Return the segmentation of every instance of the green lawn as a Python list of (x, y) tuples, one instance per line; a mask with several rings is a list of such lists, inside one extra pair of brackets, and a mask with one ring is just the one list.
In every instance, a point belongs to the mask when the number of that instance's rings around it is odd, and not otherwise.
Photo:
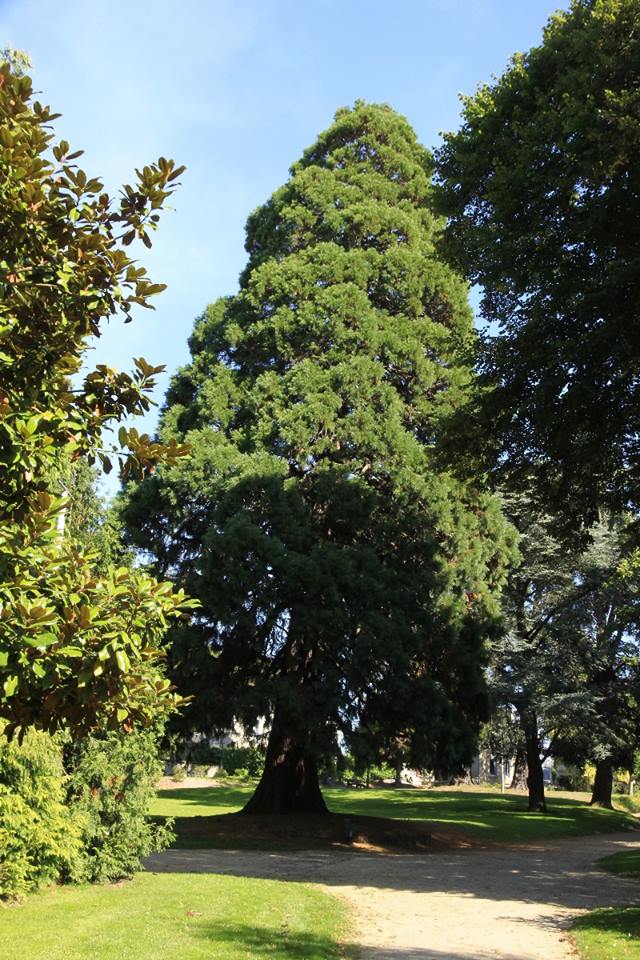
[(640, 813), (640, 795), (636, 794), (632, 796), (616, 794), (618, 795), (614, 795), (614, 804), (631, 813)]
[(347, 910), (339, 900), (300, 884), (201, 874), (138, 874), (132, 881), (110, 886), (52, 887), (19, 905), (0, 908), (0, 956), (14, 960), (150, 960), (242, 960), (263, 958), (271, 960), (331, 960), (343, 956), (338, 942), (346, 921)]
[[(621, 907), (593, 911), (576, 921), (572, 929), (581, 960), (640, 960), (640, 907)], [(623, 876), (640, 878), (640, 851), (628, 850), (597, 860), (597, 865), (610, 872)]]
[(571, 931), (576, 942), (581, 960), (640, 960), (640, 906), (629, 908), (613, 908), (596, 910), (577, 920)]
[(623, 876), (636, 877), (640, 878), (640, 851), (634, 850), (629, 850), (617, 853), (597, 861), (598, 866), (610, 872)]
[[(335, 788), (324, 791), (330, 810), (352, 816), (365, 815), (412, 820), (427, 820), (441, 825), (458, 827), (465, 834), (487, 840), (504, 842), (549, 839), (636, 828), (637, 824), (626, 812), (590, 808), (586, 799), (576, 799), (570, 795), (553, 793), (548, 798), (549, 812), (545, 815), (527, 812), (526, 797), (521, 793), (500, 794), (494, 791), (437, 789), (428, 791), (383, 789), (357, 790)], [(181, 817), (206, 816), (237, 811), (247, 800), (253, 789), (253, 784), (172, 789), (160, 791), (151, 811), (153, 815)]]

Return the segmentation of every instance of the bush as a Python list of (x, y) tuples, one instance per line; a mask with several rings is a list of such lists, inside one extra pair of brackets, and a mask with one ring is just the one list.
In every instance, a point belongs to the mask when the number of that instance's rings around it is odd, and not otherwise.
[(562, 772), (556, 774), (556, 787), (561, 790), (586, 792), (591, 789), (593, 778), (589, 779), (589, 770), (587, 766), (584, 770), (576, 765), (565, 764), (562, 769)]
[(200, 778), (207, 778), (209, 769), (211, 765), (205, 764), (194, 764), (190, 766), (188, 772), (189, 776)]
[(248, 747), (244, 748), (220, 747), (210, 746), (206, 744), (197, 744), (189, 751), (189, 763), (205, 766), (217, 766), (223, 768), (226, 773), (233, 776), (239, 775), (238, 770), (246, 769), (248, 777), (256, 777), (261, 774), (264, 763), (264, 753), (257, 749)]
[(82, 837), (85, 826), (80, 810), (66, 805), (66, 787), (62, 759), (62, 740), (45, 733), (30, 732), (20, 746), (15, 742), (8, 743), (0, 737), (0, 899), (19, 898), (62, 875), (75, 873), (81, 858)]
[(381, 763), (371, 767), (368, 772), (370, 780), (395, 780), (396, 773), (395, 768), (385, 763)]
[(173, 837), (170, 826), (155, 823), (146, 816), (149, 804), (155, 793), (155, 786), (162, 772), (158, 754), (156, 734), (149, 729), (127, 734), (118, 732), (89, 737), (70, 747), (67, 753), (69, 776), (69, 803), (82, 814), (84, 826), (82, 837), (83, 845), (82, 857), (72, 876), (73, 880), (110, 881), (129, 876), (139, 868), (141, 858), (168, 845)]

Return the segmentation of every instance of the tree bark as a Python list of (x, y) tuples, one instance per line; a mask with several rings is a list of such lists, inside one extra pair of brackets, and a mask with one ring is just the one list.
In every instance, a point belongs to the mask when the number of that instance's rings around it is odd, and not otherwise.
[(611, 758), (607, 758), (597, 762), (594, 783), (590, 805), (612, 809), (613, 767), (613, 763)]
[(317, 761), (310, 748), (311, 732), (297, 729), (294, 721), (286, 716), (281, 709), (276, 708), (268, 744), (262, 777), (253, 795), (243, 809), (242, 814), (328, 813), (319, 783)]
[(514, 765), (512, 777), (509, 789), (526, 789), (527, 773), (526, 758), (524, 748), (518, 747), (515, 754), (514, 761)]
[(403, 761), (399, 756), (396, 760), (395, 769), (395, 787), (402, 787), (402, 777)]
[(542, 763), (540, 757), (540, 742), (536, 718), (532, 717), (527, 722), (525, 727), (526, 754), (528, 771), (527, 778), (527, 784), (529, 801), (528, 806), (529, 810), (546, 813), (546, 803), (544, 791), (544, 780)]

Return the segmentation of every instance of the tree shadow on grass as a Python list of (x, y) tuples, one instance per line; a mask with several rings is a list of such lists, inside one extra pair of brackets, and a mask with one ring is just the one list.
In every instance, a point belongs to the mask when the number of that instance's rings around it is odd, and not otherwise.
[(595, 935), (611, 935), (625, 939), (629, 938), (638, 939), (640, 935), (640, 906), (608, 908), (594, 911), (578, 919), (573, 926), (572, 931)]
[[(472, 954), (465, 952), (444, 952), (427, 948), (405, 948), (360, 946), (356, 944), (337, 943), (329, 937), (319, 935), (289, 931), (284, 928), (280, 931), (273, 928), (239, 924), (214, 924), (198, 926), (197, 935), (218, 946), (230, 945), (241, 954), (256, 960), (268, 960), (272, 958), (291, 960), (491, 960), (493, 954), (489, 951), (481, 957), (475, 949)], [(520, 955), (507, 956), (501, 953), (501, 960), (521, 960)]]
[(223, 945), (232, 945), (239, 955), (260, 959), (273, 958), (291, 960), (336, 960), (352, 956), (330, 937), (318, 934), (288, 931), (285, 926), (280, 930), (270, 927), (264, 927), (248, 924), (207, 923), (199, 926), (191, 933), (209, 941), (219, 948)]

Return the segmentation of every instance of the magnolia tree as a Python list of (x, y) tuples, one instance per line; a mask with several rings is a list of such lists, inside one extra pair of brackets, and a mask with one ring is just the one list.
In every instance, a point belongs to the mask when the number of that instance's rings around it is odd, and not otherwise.
[(162, 208), (173, 191), (182, 170), (164, 158), (138, 172), (136, 185), (126, 185), (115, 202), (99, 182), (74, 164), (81, 152), (54, 138), (51, 125), (57, 115), (33, 98), (31, 79), (22, 73), (23, 62), (10, 55), (0, 66), (0, 214), (4, 230), (0, 267), (0, 725), (8, 738), (33, 726), (52, 731), (63, 725), (77, 732), (102, 724), (126, 729), (176, 702), (168, 681), (162, 676), (160, 643), (168, 622), (184, 607), (184, 595), (138, 570), (123, 568), (101, 577), (92, 556), (57, 535), (56, 521), (65, 504), (55, 479), (60, 461), (86, 459), (110, 470), (115, 458), (123, 475), (146, 473), (160, 462), (172, 463), (187, 450), (171, 441), (161, 446), (121, 424), (117, 442), (104, 443), (105, 432), (131, 414), (148, 411), (157, 368), (139, 358), (131, 375), (101, 365), (78, 378), (89, 339), (100, 335), (102, 322), (121, 313), (127, 322), (135, 305), (144, 307), (164, 286), (152, 283), (127, 252), (128, 245), (137, 238), (148, 247)]

